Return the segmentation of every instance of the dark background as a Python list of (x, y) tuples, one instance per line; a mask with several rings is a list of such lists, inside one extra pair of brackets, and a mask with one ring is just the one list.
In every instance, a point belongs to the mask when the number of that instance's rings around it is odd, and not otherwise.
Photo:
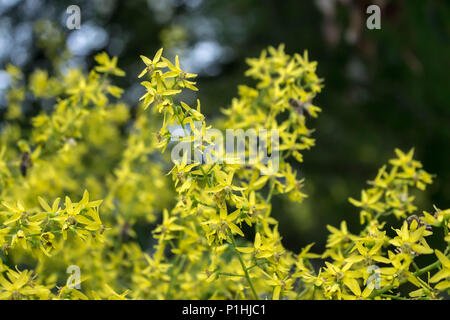
[[(10, 62), (21, 67), (28, 74), (37, 67), (52, 68), (47, 57), (63, 61), (66, 65), (81, 65), (88, 70), (92, 65), (94, 55), (103, 50), (119, 57), (119, 66), (127, 72), (127, 77), (117, 82), (127, 90), (125, 98), (133, 108), (142, 93), (137, 76), (142, 66), (139, 55), (151, 56), (163, 45), (168, 56), (180, 55), (182, 66), (190, 72), (199, 73), (198, 94), (204, 111), (211, 120), (220, 116), (220, 108), (226, 107), (237, 92), (237, 84), (252, 82), (242, 76), (246, 69), (245, 58), (259, 56), (260, 51), (270, 45), (285, 43), (287, 52), (291, 54), (307, 49), (312, 60), (318, 61), (318, 75), (325, 80), (325, 88), (315, 101), (324, 110), (311, 126), (316, 128), (317, 146), (305, 154), (305, 161), (298, 169), (306, 179), (305, 188), (309, 197), (302, 205), (293, 205), (275, 196), (273, 213), (280, 222), (280, 231), (288, 248), (297, 251), (309, 242), (316, 242), (315, 251), (322, 251), (326, 240), (326, 224), (336, 225), (347, 219), (351, 231), (357, 233), (359, 229), (359, 212), (346, 201), (349, 196), (358, 198), (367, 181), (376, 175), (377, 169), (393, 157), (395, 146), (405, 150), (415, 147), (417, 159), (423, 162), (425, 169), (438, 175), (435, 182), (423, 195), (417, 195), (421, 210), (432, 210), (432, 203), (444, 208), (450, 207), (450, 125), (449, 85), (450, 43), (450, 2), (444, 1), (410, 0), (406, 1), (270, 0), (101, 0), (69, 1), (5, 0), (0, 3), (0, 69)], [(81, 29), (72, 31), (65, 28), (66, 8), (73, 3), (81, 7)], [(381, 8), (381, 30), (367, 30), (366, 25), (366, 7), (377, 3)], [(6, 105), (3, 93), (7, 86), (4, 71), (0, 76), (1, 115)], [(38, 111), (25, 108), (30, 117)]]

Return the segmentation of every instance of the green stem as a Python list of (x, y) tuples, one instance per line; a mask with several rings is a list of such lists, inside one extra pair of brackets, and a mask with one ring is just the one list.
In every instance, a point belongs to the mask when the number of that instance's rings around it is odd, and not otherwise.
[(295, 299), (295, 300), (299, 300), (301, 298), (307, 293), (310, 288), (307, 287), (302, 290), (299, 290), (303, 287), (301, 286), (302, 282), (303, 281), (299, 280), (299, 284), (297, 285), (299, 285)]
[[(419, 270), (412, 274), (416, 277), (418, 277), (421, 275), (439, 267), (441, 264), (440, 260), (437, 260), (437, 261)], [(381, 295), (390, 290), (394, 288), (394, 285), (389, 285), (379, 290), (372, 292), (372, 294), (368, 297), (373, 298), (380, 295)], [(402, 281), (401, 281), (399, 285), (399, 286), (403, 284), (409, 280), (406, 279)]]
[(440, 260), (438, 260), (432, 264), (429, 265), (419, 270), (414, 273), (415, 276), (419, 276), (427, 272), (439, 267), (441, 264)]
[(169, 286), (166, 295), (166, 299), (170, 299), (171, 297), (171, 292), (175, 282), (176, 277), (178, 273), (181, 269), (184, 264), (186, 257), (186, 256), (177, 255), (173, 266), (171, 271), (170, 280)]
[(236, 248), (236, 243), (233, 235), (231, 231), (230, 232), (230, 237), (232, 242), (233, 248), (238, 257), (239, 260), (242, 268), (244, 272), (245, 276), (250, 287), (253, 295), (256, 300), (259, 300), (259, 298), (257, 294), (253, 284), (249, 275), (248, 270), (246, 267), (242, 257), (240, 253)]
[(381, 297), (392, 298), (390, 299), (401, 300), (409, 300), (409, 299), (398, 296), (391, 295), (387, 294), (380, 294)]
[(218, 272), (219, 277), (220, 275), (234, 277), (245, 277), (245, 275), (231, 273), (225, 272)]
[(257, 263), (256, 263), (246, 269), (249, 270), (250, 270), (254, 268), (255, 267), (260, 267), (264, 264), (266, 264), (266, 262), (262, 262), (261, 264)]
[(275, 184), (274, 178), (272, 178), (271, 181), (270, 185), (270, 189), (266, 199), (266, 203), (269, 203), (270, 202), (273, 195)]
[(218, 208), (214, 205), (208, 204), (197, 200), (197, 203), (207, 207), (216, 208)]

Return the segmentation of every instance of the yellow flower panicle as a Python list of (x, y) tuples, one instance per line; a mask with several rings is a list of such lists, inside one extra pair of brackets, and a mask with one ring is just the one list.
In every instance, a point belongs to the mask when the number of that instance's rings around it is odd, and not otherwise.
[[(449, 231), (450, 209), (419, 214), (415, 203), (416, 193), (424, 190), (434, 179), (414, 157), (414, 149), (406, 153), (395, 149), (396, 157), (383, 166), (358, 199), (349, 198), (350, 203), (358, 208), (362, 227), (360, 233), (352, 233), (344, 220), (338, 227), (326, 226), (330, 233), (324, 253), (311, 253), (312, 243), (296, 254), (284, 248), (276, 219), (271, 216), (273, 196), (300, 202), (307, 196), (303, 190), (304, 181), (293, 165), (304, 162), (305, 152), (315, 145), (311, 119), (319, 117), (321, 110), (313, 101), (323, 88), (323, 80), (316, 75), (317, 62), (310, 61), (308, 53), (289, 55), (282, 45), (263, 50), (259, 57), (246, 60), (250, 68), (245, 73), (253, 84), (238, 86), (238, 94), (223, 111), (223, 119), (208, 124), (199, 100), (192, 106), (182, 100), (184, 90), (197, 91), (196, 75), (183, 70), (178, 56), (172, 61), (163, 56), (162, 48), (151, 58), (140, 56), (145, 66), (138, 76), (145, 91), (135, 118), (130, 117), (129, 107), (121, 101), (122, 89), (114, 85), (112, 76), (124, 76), (125, 72), (118, 67), (118, 59), (102, 53), (94, 57), (97, 64), (87, 75), (77, 68), (54, 76), (43, 70), (37, 70), (26, 83), (19, 69), (11, 65), (6, 68), (12, 80), (8, 94), (7, 126), (3, 126), (0, 150), (0, 192), (2, 207), (0, 211), (0, 299), (392, 299), (437, 299), (450, 288), (449, 253)], [(245, 164), (213, 160), (209, 151), (219, 143), (207, 133), (214, 129), (275, 130), (279, 132), (279, 169), (271, 172), (273, 163), (256, 162)], [(163, 168), (164, 152), (175, 141), (194, 142), (190, 134), (201, 137), (201, 143), (193, 146), (198, 158), (211, 161), (174, 161), (172, 169), (166, 175)], [(22, 132), (16, 121), (23, 118), (21, 111), (27, 89), (36, 101), (53, 99), (55, 105), (50, 112), (47, 108), (31, 119), (31, 130)], [(137, 241), (137, 227), (154, 221), (160, 221), (152, 231), (152, 248), (147, 252)], [(426, 240), (437, 228), (444, 230), (445, 251), (433, 249)], [(66, 280), (68, 266), (78, 266), (80, 274), (74, 286)], [(436, 256), (435, 263), (419, 268), (415, 259), (421, 255)], [(401, 297), (399, 288), (408, 282), (417, 288)], [(175, 136), (172, 128), (178, 127), (185, 133), (184, 137)], [(385, 219), (391, 215), (399, 222), (391, 227)], [(170, 184), (174, 186), (174, 193), (164, 192)], [(269, 154), (278, 146), (267, 145)]]

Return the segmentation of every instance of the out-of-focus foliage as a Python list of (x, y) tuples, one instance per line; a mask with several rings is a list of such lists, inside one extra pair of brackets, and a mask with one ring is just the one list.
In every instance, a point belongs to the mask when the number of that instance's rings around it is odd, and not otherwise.
[[(2, 270), (9, 280), (2, 279), (2, 298), (85, 298), (86, 296), (75, 289), (64, 287), (67, 267), (76, 264), (82, 271), (84, 292), (91, 298), (115, 296), (105, 285), (121, 288), (133, 274), (122, 270), (134, 267), (137, 262), (145, 263), (145, 256), (136, 241), (136, 225), (144, 227), (149, 223), (154, 223), (162, 210), (169, 202), (169, 189), (165, 194), (158, 191), (168, 189), (162, 166), (158, 161), (150, 161), (155, 148), (153, 128), (148, 114), (138, 114), (130, 127), (130, 108), (120, 99), (123, 90), (113, 84), (113, 77), (126, 75), (117, 65), (117, 58), (109, 58), (105, 52), (94, 57), (98, 65), (87, 74), (76, 68), (52, 75), (46, 71), (38, 69), (26, 81), (18, 68), (8, 64), (7, 70), (13, 82), (8, 93), (8, 121), (2, 122), (0, 190), (2, 205), (0, 234), (2, 251)], [(27, 92), (31, 93), (38, 102), (52, 101), (53, 105), (47, 110), (43, 110), (30, 119), (23, 116), (20, 106)], [(18, 264), (34, 270), (39, 277), (26, 271), (13, 271)], [(125, 257), (139, 251), (137, 261)], [(60, 196), (65, 196), (64, 205), (60, 206)], [(104, 201), (89, 201), (90, 197)], [(33, 289), (34, 282), (41, 284)], [(77, 198), (81, 198), (80, 202), (73, 202)]]

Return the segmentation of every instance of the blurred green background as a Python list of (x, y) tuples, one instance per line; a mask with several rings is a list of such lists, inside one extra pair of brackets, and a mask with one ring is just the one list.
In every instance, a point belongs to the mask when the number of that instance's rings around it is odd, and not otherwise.
[[(315, 101), (324, 111), (310, 126), (316, 128), (317, 146), (305, 154), (305, 161), (298, 169), (306, 179), (305, 188), (309, 197), (302, 205), (294, 205), (279, 198), (274, 199), (274, 214), (280, 222), (280, 229), (286, 247), (295, 251), (311, 242), (316, 242), (315, 252), (323, 250), (327, 236), (326, 224), (336, 225), (347, 219), (350, 231), (359, 231), (359, 212), (347, 202), (349, 196), (358, 198), (367, 181), (376, 175), (377, 169), (393, 157), (395, 146), (405, 150), (415, 147), (417, 159), (423, 162), (425, 169), (438, 175), (435, 182), (418, 200), (421, 210), (432, 210), (432, 203), (444, 208), (450, 207), (450, 87), (450, 1), (400, 0), (391, 1), (331, 0), (132, 0), (91, 0), (77, 1), (1, 0), (0, 5), (0, 70), (9, 62), (21, 67), (28, 74), (37, 67), (52, 68), (46, 56), (61, 61), (61, 68), (79, 64), (87, 70), (92, 66), (94, 54), (104, 50), (119, 57), (119, 66), (127, 72), (127, 77), (117, 82), (126, 89), (125, 99), (133, 108), (142, 93), (137, 76), (142, 66), (139, 55), (153, 56), (157, 49), (164, 47), (167, 56), (180, 55), (182, 67), (199, 74), (197, 96), (186, 97), (187, 102), (199, 98), (210, 121), (220, 116), (220, 108), (226, 107), (237, 92), (237, 84), (252, 83), (242, 75), (246, 69), (245, 58), (258, 56), (261, 50), (270, 45), (285, 43), (287, 52), (291, 54), (307, 49), (312, 60), (318, 61), (318, 75), (325, 80), (325, 88)], [(367, 30), (366, 25), (366, 9), (371, 3), (381, 6), (381, 30)], [(65, 25), (67, 17), (66, 8), (73, 3), (81, 8), (81, 30), (68, 30)], [(6, 76), (3, 71), (0, 75), (0, 118), (4, 113), (6, 105), (4, 93), (8, 85)], [(27, 115), (32, 116), (39, 110), (24, 107)]]

